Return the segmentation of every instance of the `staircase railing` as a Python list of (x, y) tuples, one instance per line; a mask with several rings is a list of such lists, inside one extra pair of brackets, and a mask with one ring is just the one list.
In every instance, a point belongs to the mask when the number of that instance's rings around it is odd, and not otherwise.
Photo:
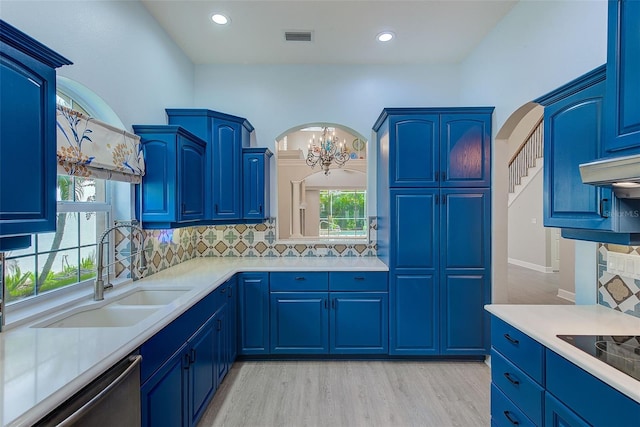
[(533, 129), (509, 161), (508, 167), (509, 175), (509, 193), (515, 192), (515, 186), (520, 184), (523, 177), (528, 176), (528, 169), (536, 165), (536, 160), (543, 157), (543, 119), (541, 118), (537, 125)]

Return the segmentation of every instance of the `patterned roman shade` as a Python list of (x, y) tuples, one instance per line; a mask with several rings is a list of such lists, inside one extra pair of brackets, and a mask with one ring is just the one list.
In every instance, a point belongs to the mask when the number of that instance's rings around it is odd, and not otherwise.
[(130, 133), (57, 104), (57, 151), (58, 173), (83, 177), (91, 177), (135, 183), (140, 183), (145, 171), (145, 165), (139, 136)]

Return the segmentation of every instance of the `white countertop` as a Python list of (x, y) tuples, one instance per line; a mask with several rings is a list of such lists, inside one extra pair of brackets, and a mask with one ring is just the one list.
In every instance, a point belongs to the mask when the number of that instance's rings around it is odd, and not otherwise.
[[(32, 328), (29, 324), (4, 331), (0, 335), (0, 422), (2, 426), (30, 426), (113, 365), (134, 351), (143, 343), (235, 273), (242, 272), (311, 271), (388, 271), (388, 267), (377, 258), (356, 257), (324, 258), (196, 258), (131, 284), (105, 293), (105, 304), (113, 301), (115, 297), (135, 287), (185, 287), (194, 288), (133, 327), (101, 328)], [(86, 304), (96, 304), (88, 295)]]
[(485, 307), (489, 312), (513, 326), (540, 343), (611, 386), (632, 399), (640, 403), (640, 381), (612, 367), (566, 342), (556, 337), (556, 335), (574, 334), (579, 335), (615, 335), (640, 336), (640, 319), (599, 305), (579, 306), (557, 305), (502, 305), (492, 304)]

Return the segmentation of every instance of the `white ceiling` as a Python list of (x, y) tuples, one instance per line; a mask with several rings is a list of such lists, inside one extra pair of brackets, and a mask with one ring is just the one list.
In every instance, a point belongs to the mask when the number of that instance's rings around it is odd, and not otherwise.
[[(363, 0), (349, 1), (327, 0), (297, 0), (281, 1), (259, 0), (206, 1), (176, 0), (141, 0), (144, 5), (195, 64), (426, 64), (458, 63), (465, 58), (519, 0), (439, 0)], [(284, 30), (313, 30), (314, 42), (284, 42)], [(384, 30), (392, 30), (397, 37), (386, 45), (376, 41), (375, 35)], [(232, 20), (227, 26), (217, 26), (209, 19), (213, 13), (223, 13)]]

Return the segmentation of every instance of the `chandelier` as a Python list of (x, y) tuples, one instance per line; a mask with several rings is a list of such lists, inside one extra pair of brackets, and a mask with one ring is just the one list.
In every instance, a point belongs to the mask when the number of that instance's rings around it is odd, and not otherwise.
[(339, 138), (335, 136), (335, 131), (330, 133), (328, 126), (323, 128), (321, 136), (317, 141), (314, 134), (308, 146), (308, 152), (306, 160), (307, 165), (313, 168), (319, 163), (324, 171), (325, 176), (329, 174), (330, 165), (335, 162), (341, 168), (349, 159), (349, 153), (344, 142), (339, 142)]

